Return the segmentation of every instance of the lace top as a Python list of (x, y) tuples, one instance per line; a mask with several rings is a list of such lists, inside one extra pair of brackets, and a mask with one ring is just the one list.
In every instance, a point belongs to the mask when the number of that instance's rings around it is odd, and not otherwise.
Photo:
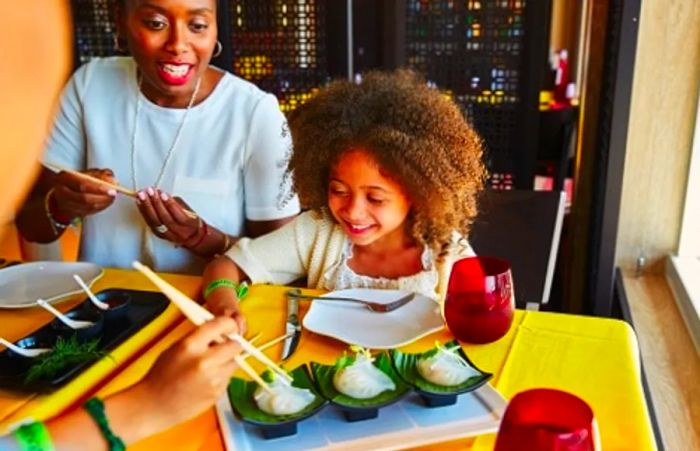
[(337, 290), (353, 288), (369, 288), (398, 289), (420, 293), (432, 299), (437, 299), (437, 291), (438, 273), (433, 262), (432, 253), (428, 247), (424, 248), (421, 258), (423, 270), (415, 274), (394, 279), (382, 277), (373, 277), (355, 273), (348, 265), (348, 261), (352, 256), (352, 243), (346, 239), (343, 253), (337, 263), (329, 268), (323, 276), (325, 287), (330, 290)]

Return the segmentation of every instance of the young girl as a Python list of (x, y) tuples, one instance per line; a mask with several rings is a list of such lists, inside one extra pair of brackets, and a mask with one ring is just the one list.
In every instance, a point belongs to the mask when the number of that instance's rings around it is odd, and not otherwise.
[(204, 275), (205, 298), (209, 309), (217, 315), (233, 315), (242, 324), (232, 283), (247, 279), (254, 283), (286, 284), (305, 276), (309, 287), (332, 290), (356, 287), (371, 287), (415, 291), (437, 299), (444, 297), (452, 262), (457, 258), (474, 254), (465, 239), (477, 210), (477, 197), (485, 178), (481, 139), (465, 120), (455, 104), (411, 72), (403, 70), (392, 73), (369, 73), (359, 85), (342, 80), (332, 83), (289, 116), (289, 123), (294, 148), (288, 169), (302, 204), (307, 211), (279, 230), (255, 239), (243, 238), (225, 255), (209, 264)]

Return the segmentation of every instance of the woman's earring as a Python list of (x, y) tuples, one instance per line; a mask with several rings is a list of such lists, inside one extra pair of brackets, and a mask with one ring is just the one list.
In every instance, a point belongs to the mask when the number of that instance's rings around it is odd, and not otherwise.
[(214, 53), (212, 55), (213, 58), (215, 58), (221, 55), (223, 48), (223, 47), (222, 43), (218, 40), (217, 39)]
[(113, 38), (113, 47), (116, 53), (125, 53), (125, 49), (121, 47), (120, 41), (118, 35), (114, 32), (112, 36)]

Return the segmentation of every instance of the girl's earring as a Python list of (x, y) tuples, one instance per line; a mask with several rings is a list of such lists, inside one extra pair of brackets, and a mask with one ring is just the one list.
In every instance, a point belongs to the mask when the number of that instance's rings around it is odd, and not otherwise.
[(222, 43), (218, 40), (217, 39), (214, 53), (212, 55), (213, 58), (215, 58), (221, 55), (223, 48), (223, 47)]

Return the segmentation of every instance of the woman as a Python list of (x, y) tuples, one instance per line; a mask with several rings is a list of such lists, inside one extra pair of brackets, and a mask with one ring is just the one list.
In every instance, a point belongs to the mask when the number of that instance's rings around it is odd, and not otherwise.
[[(51, 107), (69, 63), (69, 13), (64, 2), (35, 3), (4, 8), (0, 17), (0, 39), (9, 55), (20, 55), (25, 51), (27, 41), (36, 44), (34, 59), (19, 59), (0, 73), (0, 81), (13, 88), (0, 106), (0, 123), (0, 132), (7, 144), (0, 147), (0, 175), (11, 168), (13, 172), (0, 179), (0, 219), (7, 217), (18, 197), (24, 194), (45, 129), (43, 125), (50, 115)], [(194, 330), (162, 354), (142, 381), (105, 399), (103, 403), (105, 416), (112, 432), (128, 445), (196, 415), (212, 405), (224, 390), (235, 367), (234, 357), (241, 351), (233, 342), (220, 342), (221, 335), (240, 332), (235, 322), (228, 318), (218, 318)], [(12, 436), (0, 436), (0, 450), (52, 449), (91, 450), (110, 449), (101, 428), (86, 409), (76, 409), (48, 421), (45, 425), (34, 423), (19, 429)]]
[[(47, 144), (42, 173), (30, 197), (17, 218), (18, 229), (29, 241), (50, 242), (58, 238), (69, 224), (82, 217), (80, 259), (111, 267), (129, 267), (133, 259), (143, 260), (160, 271), (200, 274), (208, 258), (224, 252), (240, 235), (257, 236), (277, 228), (299, 213), (298, 201), (283, 181), (284, 163), (290, 144), (285, 122), (275, 98), (243, 80), (209, 65), (212, 56), (217, 49), (216, 0), (121, 0), (118, 10), (118, 42), (124, 40), (132, 57), (98, 58), (77, 70), (63, 92), (60, 108)], [(70, 168), (136, 191), (136, 199), (121, 195), (112, 189), (65, 172), (54, 173), (51, 168)]]

